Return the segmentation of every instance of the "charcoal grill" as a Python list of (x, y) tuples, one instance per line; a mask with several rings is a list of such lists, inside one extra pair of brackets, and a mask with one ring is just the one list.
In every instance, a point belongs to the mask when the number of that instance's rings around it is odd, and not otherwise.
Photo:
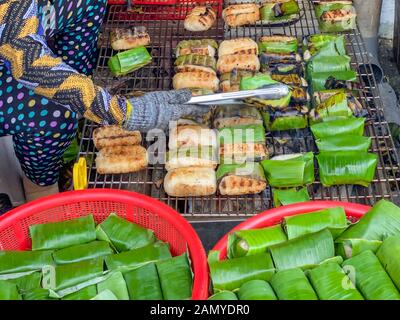
[[(173, 65), (174, 60), (173, 51), (179, 41), (186, 39), (212, 38), (218, 41), (245, 36), (257, 39), (261, 36), (280, 34), (295, 36), (300, 40), (311, 34), (319, 33), (318, 26), (311, 0), (299, 0), (301, 11), (300, 18), (292, 23), (270, 26), (257, 25), (235, 28), (226, 27), (220, 15), (222, 9), (219, 2), (208, 2), (219, 11), (217, 23), (209, 31), (194, 34), (183, 29), (183, 20), (171, 20), (171, 6), (141, 6), (138, 12), (126, 12), (126, 5), (113, 5), (109, 7), (107, 20), (103, 27), (101, 37), (99, 41), (100, 55), (94, 77), (96, 83), (108, 89), (114, 94), (129, 95), (134, 91), (146, 92), (172, 89)], [(359, 29), (346, 34), (347, 53), (352, 59), (352, 68), (358, 71), (359, 90), (357, 89), (360, 101), (369, 114), (364, 134), (372, 138), (371, 152), (378, 154), (379, 162), (374, 179), (368, 188), (350, 185), (325, 188), (320, 184), (316, 171), (316, 182), (307, 188), (313, 200), (338, 200), (371, 205), (381, 199), (386, 199), (399, 203), (400, 199), (400, 175), (398, 158), (387, 122), (383, 115), (383, 106), (374, 75), (370, 72), (368, 56)], [(88, 164), (88, 188), (112, 188), (130, 190), (146, 194), (171, 206), (192, 222), (203, 222), (220, 220), (227, 221), (243, 220), (273, 206), (271, 190), (269, 186), (263, 193), (256, 195), (228, 197), (216, 194), (208, 197), (177, 198), (168, 196), (163, 190), (162, 179), (166, 173), (164, 165), (150, 165), (147, 169), (137, 173), (118, 175), (98, 175), (95, 166), (95, 148), (92, 141), (92, 134), (97, 125), (86, 120), (83, 129), (79, 156), (86, 157)], [(116, 53), (110, 48), (109, 36), (111, 28), (127, 26), (133, 24), (146, 26), (152, 39), (151, 51), (153, 58), (153, 63), (129, 75), (117, 79), (112, 76), (107, 67), (107, 60)], [(297, 152), (317, 151), (313, 137), (309, 129), (290, 132), (279, 132), (267, 133), (267, 144), (274, 155)], [(194, 5), (192, 4), (175, 4), (175, 10), (180, 16)], [(144, 145), (149, 146), (145, 140)]]

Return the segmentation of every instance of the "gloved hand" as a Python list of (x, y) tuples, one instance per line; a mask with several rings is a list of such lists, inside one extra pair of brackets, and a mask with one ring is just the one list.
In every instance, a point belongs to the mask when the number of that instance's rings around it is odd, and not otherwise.
[(145, 132), (155, 128), (166, 130), (168, 127), (170, 121), (175, 121), (184, 116), (200, 116), (208, 112), (209, 108), (193, 105), (185, 105), (186, 102), (189, 101), (192, 96), (190, 90), (184, 89), (183, 90), (154, 92), (144, 94), (143, 96), (130, 99), (131, 109), (130, 114), (127, 114), (127, 120), (125, 121), (124, 128), (128, 130), (138, 130)]

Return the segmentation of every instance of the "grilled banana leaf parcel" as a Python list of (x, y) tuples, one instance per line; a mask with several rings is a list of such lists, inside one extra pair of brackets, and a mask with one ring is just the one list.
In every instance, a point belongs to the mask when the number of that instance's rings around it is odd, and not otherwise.
[(245, 77), (252, 77), (252, 76), (257, 73), (251, 71), (234, 69), (232, 71), (227, 73), (223, 73), (220, 77), (220, 88), (222, 92), (235, 92), (240, 90), (240, 83), (242, 78)]
[(214, 293), (225, 290), (232, 291), (236, 291), (245, 283), (251, 280), (260, 280), (269, 281), (274, 273), (275, 271), (273, 262), (270, 253), (264, 253), (262, 254), (252, 255), (244, 257), (219, 261), (214, 261), (209, 263), (211, 277)]
[(318, 54), (311, 59), (307, 64), (306, 70), (308, 78), (312, 78), (315, 73), (326, 72), (332, 72), (332, 73), (351, 70), (350, 63), (351, 59), (348, 55), (328, 56), (320, 55)]
[(167, 300), (183, 300), (190, 299), (192, 295), (192, 288), (193, 282), (192, 277), (192, 273), (187, 254), (185, 254), (168, 259), (156, 262), (157, 271), (159, 276), (161, 286), (164, 299)]
[(187, 55), (183, 55), (178, 57), (175, 61), (176, 72), (183, 72), (202, 71), (211, 73), (216, 74), (216, 61), (214, 57), (205, 55), (193, 54), (189, 54)]
[(264, 24), (287, 23), (295, 20), (300, 12), (300, 9), (297, 0), (266, 0), (260, 9), (261, 20)]
[(333, 208), (329, 208), (322, 210), (298, 215), (285, 217), (284, 222), (285, 229), (289, 240), (311, 233), (317, 232), (322, 230), (327, 229), (332, 233), (333, 238), (337, 238), (348, 226), (347, 218), (343, 207), (337, 207)]
[(220, 129), (227, 127), (232, 127), (240, 125), (258, 125), (263, 124), (263, 119), (258, 109), (254, 107), (242, 105), (230, 105), (226, 106), (218, 106), (214, 113), (214, 118), (213, 123), (215, 128)]
[(331, 96), (311, 110), (310, 115), (310, 122), (313, 123), (324, 121), (328, 121), (335, 118), (342, 117), (344, 118), (353, 116), (353, 112), (348, 105), (347, 95), (343, 92), (338, 93)]
[(333, 239), (329, 230), (323, 230), (318, 232), (304, 235), (288, 241), (274, 245), (269, 248), (276, 268), (278, 271), (296, 268), (300, 268), (305, 269), (312, 268), (325, 261), (334, 257), (335, 252)]
[(399, 291), (400, 289), (400, 236), (393, 236), (387, 238), (383, 243), (377, 252), (377, 256), (386, 271), (389, 275)]
[(348, 259), (361, 253), (367, 250), (371, 251), (375, 253), (378, 250), (382, 243), (382, 241), (377, 240), (355, 239), (342, 239), (335, 241), (335, 249), (337, 254), (341, 256), (345, 259)]
[(129, 296), (127, 286), (123, 276), (121, 272), (113, 272), (115, 273), (110, 273), (108, 277), (103, 281), (97, 284), (97, 289), (99, 293), (105, 290), (109, 290), (116, 296), (118, 300), (129, 300)]
[(306, 187), (302, 188), (277, 189), (273, 188), (272, 193), (273, 191), (273, 195), (274, 207), (278, 207), (291, 204), (305, 202), (310, 201), (310, 197)]
[(118, 216), (112, 213), (100, 224), (96, 228), (97, 239), (109, 242), (116, 250), (118, 252), (126, 251), (142, 247), (154, 243), (156, 238), (153, 232)]
[(215, 56), (218, 49), (218, 44), (215, 40), (211, 39), (198, 39), (194, 40), (183, 40), (179, 42), (176, 48), (176, 57), (179, 57), (183, 55), (187, 55), (191, 54), (202, 55), (213, 57)]
[(303, 271), (299, 268), (295, 268), (276, 272), (272, 278), (270, 282), (279, 300), (318, 300), (317, 296), (309, 281)]
[(92, 215), (88, 215), (83, 217), (67, 221), (35, 225), (31, 225), (29, 228), (30, 235), (32, 240), (32, 250), (60, 249), (75, 245), (82, 244), (96, 240), (95, 223)]
[(9, 282), (5, 280), (0, 280), (0, 300), (22, 300), (22, 298), (18, 291), (17, 285), (13, 283)]
[(239, 288), (238, 294), (239, 300), (278, 300), (274, 292), (274, 291), (269, 283), (263, 280), (252, 280), (245, 283)]
[(329, 56), (346, 55), (345, 39), (344, 35), (324, 34), (316, 34), (308, 36), (304, 41), (303, 46), (303, 57), (306, 62), (312, 57), (318, 54), (318, 56)]
[(261, 53), (268, 53), (289, 54), (296, 54), (298, 51), (298, 42), (297, 38), (289, 36), (279, 35), (273, 36), (265, 36), (260, 38), (258, 44), (260, 54)]
[(234, 292), (228, 291), (221, 291), (217, 293), (208, 298), (208, 300), (238, 300), (238, 298)]
[(362, 136), (364, 132), (365, 118), (347, 118), (345, 119), (338, 119), (326, 122), (319, 123), (315, 124), (310, 127), (315, 139), (320, 139), (322, 140), (326, 138), (341, 136), (348, 136), (352, 135), (357, 136)]
[(288, 85), (300, 87), (303, 86), (303, 87), (307, 87), (307, 81), (298, 74), (294, 73), (290, 73), (286, 74), (272, 74), (271, 77), (274, 80)]
[(115, 50), (127, 50), (142, 46), (148, 46), (151, 41), (149, 33), (147, 31), (146, 27), (142, 26), (135, 27), (131, 26), (125, 28), (116, 28), (111, 31), (110, 37), (111, 47)]
[(152, 58), (148, 51), (145, 47), (139, 47), (125, 51), (119, 53), (110, 58), (108, 62), (108, 66), (111, 72), (115, 76), (122, 76), (128, 74), (145, 66), (152, 62)]
[(357, 82), (357, 73), (353, 70), (347, 70), (345, 71), (329, 71), (315, 72), (310, 75), (309, 83), (313, 91), (313, 92), (318, 91), (324, 90), (341, 89), (352, 89), (353, 83)]
[(320, 300), (364, 300), (364, 298), (351, 281), (351, 280), (337, 263), (331, 263), (324, 263), (313, 269), (308, 271), (308, 276), (312, 285)]
[(248, 162), (243, 164), (220, 164), (216, 173), (219, 192), (223, 195), (236, 195), (257, 194), (265, 190), (267, 185), (263, 169), (259, 163)]
[(218, 164), (218, 154), (216, 148), (209, 146), (201, 146), (188, 148), (185, 147), (168, 151), (166, 154), (166, 159), (165, 166), (167, 171), (169, 171), (177, 168), (198, 166), (196, 167), (209, 167), (215, 169)]
[(354, 275), (355, 284), (362, 294), (367, 300), (400, 300), (400, 294), (393, 283), (391, 279), (384, 269), (379, 260), (372, 251), (367, 250), (358, 255), (343, 262), (342, 266), (345, 271), (349, 271), (350, 275)]
[(162, 300), (163, 298), (160, 282), (155, 263), (149, 263), (141, 267), (128, 272), (124, 273), (124, 277), (126, 282), (129, 293), (130, 300)]
[(315, 11), (319, 24), (319, 28), (321, 32), (341, 32), (349, 30), (356, 28), (356, 13), (355, 9), (352, 4), (352, 1), (332, 1), (326, 2), (322, 1), (315, 4)]
[(227, 254), (229, 259), (236, 258), (258, 254), (265, 253), (270, 246), (287, 241), (287, 237), (280, 224), (275, 226), (259, 229), (243, 230), (235, 231), (228, 235), (228, 243)]
[(359, 136), (353, 135), (345, 135), (347, 136), (327, 137), (320, 140), (316, 140), (316, 144), (320, 152), (329, 152), (350, 151), (367, 152), (371, 145), (372, 141), (370, 137)]
[(41, 270), (44, 266), (53, 264), (52, 251), (0, 251), (0, 275), (18, 273)]
[(342, 151), (340, 152), (323, 152), (318, 155), (317, 158), (321, 183), (325, 186), (329, 186), (349, 184), (359, 185), (361, 186), (368, 187), (374, 177), (378, 159), (377, 155), (373, 153), (362, 153), (354, 151)]
[(260, 162), (264, 169), (268, 183), (273, 187), (278, 188), (283, 188), (303, 186), (313, 183), (315, 179), (314, 176), (314, 156), (312, 152), (301, 154), (294, 154), (277, 156), (269, 160), (264, 160)]
[(265, 126), (269, 131), (284, 131), (289, 130), (302, 129), (308, 127), (308, 114), (309, 108), (305, 105), (293, 105), (295, 106), (290, 106), (283, 109), (276, 109), (267, 107), (261, 108), (261, 113), (263, 117)]

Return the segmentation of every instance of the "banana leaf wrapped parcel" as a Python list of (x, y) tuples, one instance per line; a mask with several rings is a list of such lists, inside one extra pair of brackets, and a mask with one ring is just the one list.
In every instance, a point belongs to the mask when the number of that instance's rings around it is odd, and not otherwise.
[(334, 71), (314, 72), (310, 77), (309, 83), (314, 92), (316, 91), (336, 89), (352, 89), (355, 82), (357, 82), (357, 73), (353, 70), (347, 70), (345, 71)]
[(110, 290), (115, 296), (118, 300), (129, 300), (129, 295), (126, 283), (123, 276), (121, 272), (114, 272), (109, 274), (107, 278), (103, 281), (97, 284), (97, 290), (99, 293), (106, 290)]
[(328, 34), (315, 34), (304, 38), (303, 43), (303, 57), (306, 62), (316, 55), (321, 56), (329, 56), (346, 55), (345, 39), (344, 35)]
[(322, 152), (329, 152), (350, 151), (357, 151), (365, 153), (367, 152), (371, 145), (372, 141), (371, 137), (360, 136), (354, 135), (343, 135), (338, 136), (328, 137), (321, 139), (315, 141), (319, 151)]
[(297, 188), (279, 189), (273, 188), (272, 193), (273, 191), (273, 196), (274, 206), (277, 207), (297, 203), (310, 201), (310, 196), (308, 192), (306, 187), (302, 187), (304, 188)]
[(231, 127), (241, 125), (258, 125), (263, 124), (263, 119), (260, 112), (257, 108), (251, 106), (241, 105), (229, 105), (227, 106), (218, 106), (214, 113), (214, 117), (213, 124), (215, 128), (220, 129), (227, 127)]
[[(60, 300), (89, 300), (95, 297), (98, 293), (97, 289), (97, 285), (93, 284), (95, 285), (90, 285), (73, 293), (67, 295), (61, 298), (63, 299)], [(36, 294), (41, 295), (43, 295), (43, 297), (46, 297), (45, 292), (36, 292)], [(32, 298), (32, 300), (37, 300), (37, 298)], [(49, 296), (49, 292), (47, 292), (48, 297), (50, 298)], [(25, 300), (25, 295), (24, 298)]]
[(54, 264), (51, 250), (35, 251), (11, 251), (0, 251), (0, 275), (21, 273), (26, 272), (35, 271), (39, 271), (45, 266)]
[(132, 49), (118, 53), (109, 59), (108, 66), (111, 72), (115, 76), (121, 76), (126, 75), (147, 65), (151, 63), (152, 58), (148, 51), (145, 47), (139, 47)]
[(260, 62), (263, 69), (271, 65), (280, 64), (288, 64), (297, 63), (301, 61), (301, 57), (298, 53), (298, 41), (295, 37), (283, 36), (275, 35), (277, 36), (266, 36), (260, 38), (258, 43), (260, 55)]
[(374, 253), (381, 247), (382, 241), (378, 240), (354, 239), (341, 239), (335, 241), (335, 250), (337, 255), (339, 255), (345, 259), (348, 259), (361, 253), (368, 250)]
[(163, 296), (159, 278), (157, 270), (155, 263), (149, 263), (143, 266), (132, 270), (123, 274), (126, 282), (129, 293), (130, 300), (162, 300)]
[(373, 153), (363, 153), (352, 151), (343, 151), (339, 152), (323, 152), (317, 155), (317, 159), (319, 168), (319, 172), (321, 183), (325, 186), (330, 186), (348, 184), (353, 184), (368, 187), (374, 177), (378, 159), (377, 155)]
[(356, 11), (352, 4), (352, 1), (320, 1), (316, 3), (315, 7), (315, 11), (319, 24), (319, 28), (321, 32), (341, 32), (351, 30), (356, 28)]
[(362, 136), (364, 132), (365, 118), (356, 118), (352, 117), (350, 118), (336, 119), (331, 121), (318, 123), (311, 125), (310, 128), (316, 140), (322, 140), (326, 138), (341, 136), (348, 136), (352, 135), (357, 136)]
[(13, 283), (11, 283), (5, 280), (0, 280), (0, 300), (22, 300), (22, 298), (18, 291), (17, 285)]
[(300, 9), (297, 0), (266, 0), (260, 8), (260, 12), (262, 23), (267, 24), (286, 23), (296, 20), (300, 12)]
[(260, 110), (264, 120), (265, 127), (270, 131), (283, 131), (288, 130), (303, 129), (308, 127), (308, 118), (309, 110), (307, 105), (292, 105), (294, 106), (289, 106), (283, 109), (276, 109), (265, 107)]
[(399, 291), (400, 289), (400, 258), (399, 260), (400, 254), (400, 236), (392, 236), (387, 238), (377, 252), (377, 256), (386, 271), (389, 275)]
[(221, 74), (220, 79), (220, 90), (223, 92), (235, 92), (240, 90), (240, 83), (242, 78), (245, 77), (251, 77), (253, 76), (257, 73), (255, 72), (250, 71), (246, 70), (242, 70), (234, 69), (230, 72), (229, 72)]
[(218, 49), (218, 44), (215, 40), (211, 39), (197, 39), (193, 40), (184, 40), (180, 41), (176, 47), (175, 54), (177, 58), (183, 55), (187, 55), (191, 54), (202, 55), (213, 57), (215, 56)]
[(202, 71), (211, 73), (216, 74), (216, 65), (217, 63), (214, 57), (206, 55), (192, 54), (182, 55), (178, 57), (175, 61), (175, 66), (176, 72), (183, 72)]
[(239, 300), (278, 300), (270, 284), (263, 280), (252, 280), (245, 283), (239, 288), (238, 294)]

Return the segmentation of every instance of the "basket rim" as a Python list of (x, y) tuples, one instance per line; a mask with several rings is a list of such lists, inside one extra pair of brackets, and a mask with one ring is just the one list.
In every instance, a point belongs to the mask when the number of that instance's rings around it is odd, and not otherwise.
[(219, 240), (212, 250), (218, 251), (220, 252), (219, 259), (225, 259), (227, 254), (227, 249), (228, 237), (233, 231), (246, 230), (267, 227), (274, 225), (285, 217), (306, 213), (339, 206), (343, 207), (348, 217), (360, 218), (372, 208), (370, 206), (354, 203), (335, 201), (309, 201), (307, 202), (297, 203), (267, 210), (244, 221), (232, 229)]
[(122, 190), (110, 189), (87, 189), (89, 190), (71, 191), (49, 196), (27, 203), (8, 212), (0, 217), (0, 231), (12, 225), (17, 221), (21, 220), (37, 212), (43, 211), (66, 204), (70, 204), (82, 202), (103, 201), (112, 201), (133, 204), (149, 211), (154, 212), (174, 226), (177, 230), (187, 242), (191, 260), (193, 265), (194, 279), (192, 300), (199, 300), (208, 299), (208, 286), (209, 280), (208, 267), (205, 250), (198, 235), (191, 225), (178, 213), (174, 209), (163, 203), (148, 196), (134, 192)]

